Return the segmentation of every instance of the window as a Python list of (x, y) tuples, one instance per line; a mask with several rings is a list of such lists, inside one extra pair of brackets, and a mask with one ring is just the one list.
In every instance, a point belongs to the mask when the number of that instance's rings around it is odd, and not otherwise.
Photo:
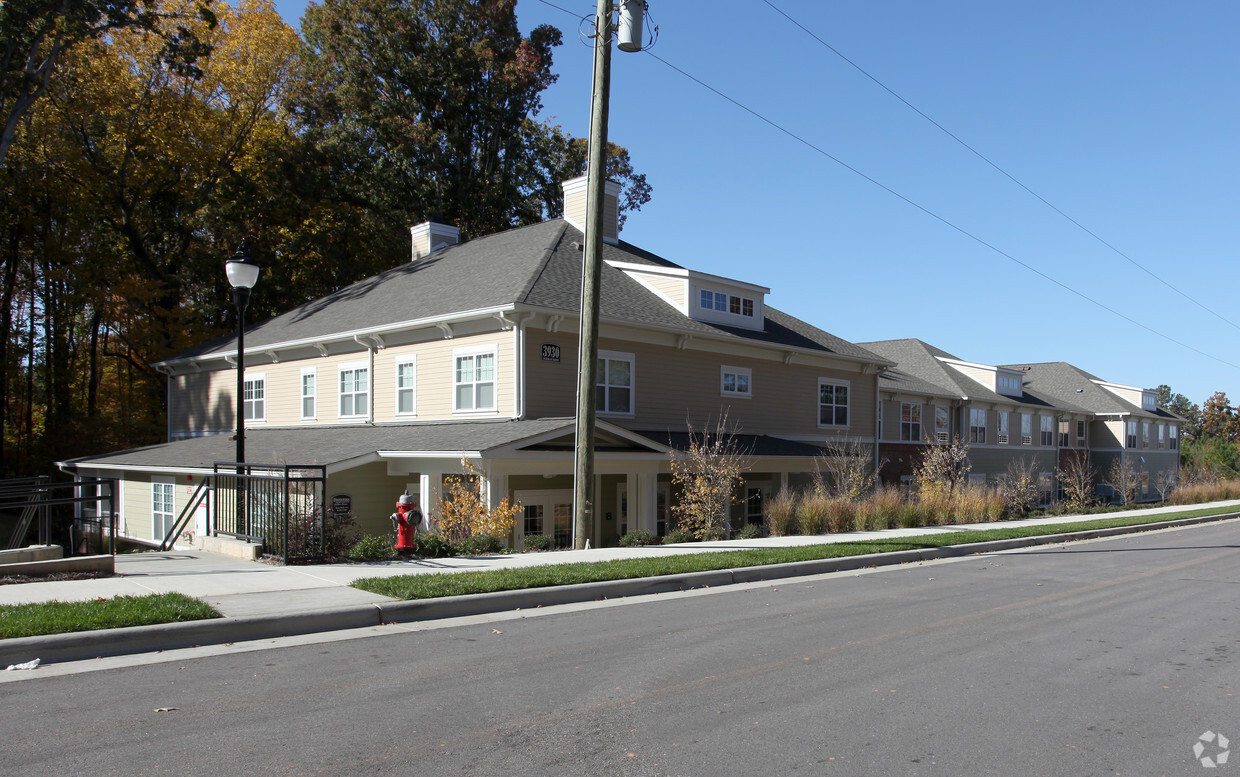
[(845, 427), (849, 425), (849, 385), (820, 378), (818, 388), (819, 426), (834, 426)]
[(998, 416), (998, 433), (997, 442), (1000, 444), (1009, 444), (1009, 423), (1010, 411), (999, 411)]
[(1129, 421), (1126, 425), (1126, 447), (1130, 449), (1137, 447), (1137, 421)]
[(702, 289), (700, 293), (700, 307), (708, 310), (713, 309), (713, 293), (709, 290)]
[(416, 357), (410, 356), (397, 358), (395, 365), (395, 411), (397, 415), (416, 415)]
[(454, 412), (491, 411), (496, 410), (496, 352), (493, 346), (484, 349), (471, 351), (454, 351)]
[(1084, 447), (1086, 440), (1086, 422), (1079, 419), (1076, 423), (1076, 427), (1077, 443), (1078, 447)]
[(1058, 424), (1059, 440), (1059, 446), (1065, 448), (1070, 447), (1071, 423), (1068, 419), (1061, 419)]
[(936, 441), (939, 443), (947, 443), (949, 440), (949, 410), (944, 407), (935, 407), (935, 429)]
[(633, 392), (632, 379), (634, 358), (632, 354), (601, 352), (597, 367), (596, 402), (596, 411), (607, 413), (633, 414)]
[(1161, 448), (1165, 447), (1165, 428), (1163, 424), (1158, 424), (1157, 429), (1158, 447)]
[(175, 521), (175, 514), (174, 483), (170, 480), (161, 480), (152, 483), (152, 539), (157, 539), (162, 541)]
[(978, 409), (974, 408), (970, 410), (970, 442), (975, 443), (986, 444), (987, 411), (984, 409)]
[(727, 296), (722, 293), (714, 293), (714, 309), (718, 311), (726, 311), (727, 307)]
[(317, 412), (316, 390), (317, 376), (317, 370), (313, 367), (302, 369), (300, 381), (301, 415), (301, 420), (315, 420)]
[(243, 417), (246, 422), (256, 422), (265, 421), (265, 374), (258, 373), (256, 374), (247, 374), (244, 379), (243, 394)]
[(742, 300), (742, 315), (746, 317), (754, 317), (754, 303), (752, 299), (744, 298)]
[(740, 315), (741, 311), (741, 298), (737, 296), (729, 296), (729, 313)]
[(998, 393), (1020, 397), (1022, 393), (1021, 380), (1018, 376), (1005, 375), (999, 374), (997, 378)]
[(1169, 447), (1174, 450), (1178, 448), (1178, 427), (1174, 425), (1170, 425), (1168, 428), (1169, 432)]
[(1142, 422), (1142, 448), (1150, 448), (1150, 422)]
[(1054, 445), (1054, 419), (1050, 416), (1040, 416), (1040, 445), (1049, 447)]
[(1032, 424), (1032, 414), (1021, 413), (1021, 445), (1032, 445), (1032, 440), (1031, 432)]
[(751, 370), (747, 368), (721, 366), (721, 393), (726, 396), (732, 396), (751, 397)]
[(369, 414), (369, 365), (359, 364), (341, 365), (339, 369), (339, 418), (366, 418)]
[(921, 405), (916, 403), (901, 403), (901, 416), (900, 439), (906, 441), (921, 441)]
[(732, 315), (752, 318), (755, 314), (755, 302), (752, 298), (704, 289), (700, 289), (699, 305), (701, 309), (715, 311)]

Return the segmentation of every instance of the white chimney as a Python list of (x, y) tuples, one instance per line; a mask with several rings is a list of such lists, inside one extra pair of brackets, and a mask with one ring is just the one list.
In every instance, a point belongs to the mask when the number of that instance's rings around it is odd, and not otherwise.
[(459, 228), (433, 222), (425, 222), (411, 227), (412, 245), (412, 261), (416, 261), (441, 248), (458, 244), (460, 232)]
[[(588, 175), (566, 181), (562, 184), (564, 197), (564, 218), (573, 226), (584, 233), (586, 224), (588, 190), (587, 185)], [(602, 226), (603, 238), (606, 243), (615, 244), (619, 242), (618, 236), (620, 184), (614, 181), (606, 180), (605, 185)]]

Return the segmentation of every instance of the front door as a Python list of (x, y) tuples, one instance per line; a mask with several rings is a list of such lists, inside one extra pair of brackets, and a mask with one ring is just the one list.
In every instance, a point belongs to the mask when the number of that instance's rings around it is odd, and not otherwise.
[(572, 543), (572, 499), (573, 493), (571, 489), (555, 489), (553, 490), (530, 490), (518, 491), (514, 494), (517, 503), (522, 506), (521, 519), (518, 524), (520, 534), (519, 541), (529, 534), (550, 534), (556, 547), (570, 547)]

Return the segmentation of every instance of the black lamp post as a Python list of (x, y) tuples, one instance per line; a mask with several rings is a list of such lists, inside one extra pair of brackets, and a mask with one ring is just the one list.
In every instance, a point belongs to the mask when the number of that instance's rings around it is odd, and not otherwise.
[(237, 532), (245, 532), (243, 487), (241, 481), (244, 474), (245, 449), (244, 426), (244, 331), (245, 311), (248, 305), (251, 290), (257, 280), (260, 268), (257, 262), (250, 256), (247, 244), (244, 240), (235, 253), (227, 260), (225, 267), (228, 280), (233, 289), (233, 296), (237, 309), (237, 344), (236, 445), (236, 460), (238, 464), (237, 505)]

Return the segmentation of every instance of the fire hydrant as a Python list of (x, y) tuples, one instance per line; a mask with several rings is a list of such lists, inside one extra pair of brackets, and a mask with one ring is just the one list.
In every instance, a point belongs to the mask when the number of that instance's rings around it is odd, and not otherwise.
[(408, 494), (404, 494), (397, 500), (396, 511), (390, 517), (397, 535), (395, 547), (396, 551), (411, 551), (416, 549), (415, 540), (415, 533), (423, 518), (422, 513), (413, 497)]

